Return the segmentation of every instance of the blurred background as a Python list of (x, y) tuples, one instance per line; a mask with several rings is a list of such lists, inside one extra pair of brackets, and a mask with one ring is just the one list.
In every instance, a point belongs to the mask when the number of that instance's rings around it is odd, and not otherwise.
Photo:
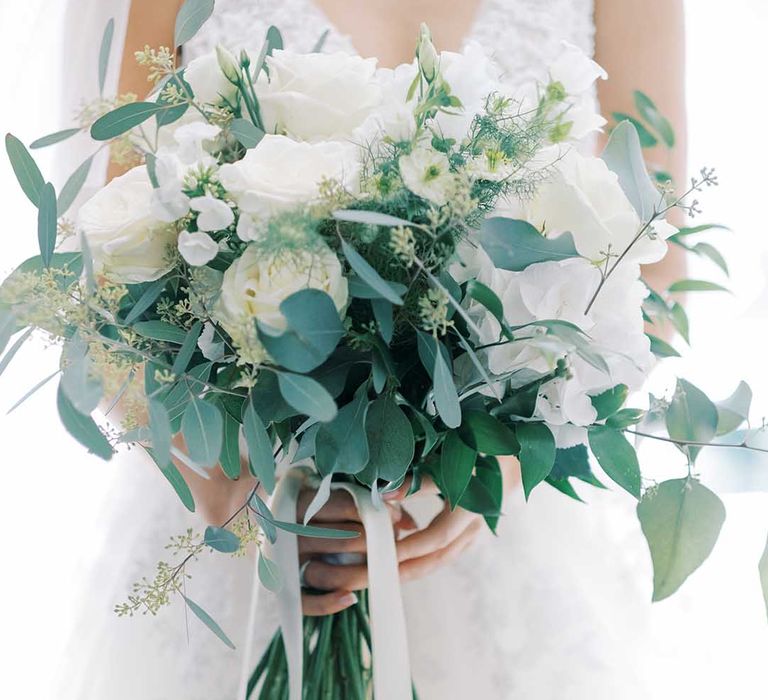
[[(732, 273), (729, 281), (708, 262), (692, 261), (691, 277), (713, 279), (726, 284), (733, 292), (690, 295), (693, 352), (675, 341), (684, 358), (669, 361), (653, 376), (650, 387), (657, 395), (669, 392), (675, 375), (685, 376), (717, 399), (727, 397), (742, 378), (754, 389), (753, 419), (757, 425), (768, 412), (768, 378), (766, 352), (768, 344), (768, 254), (763, 169), (768, 153), (763, 129), (768, 100), (765, 84), (765, 43), (768, 32), (768, 4), (763, 0), (691, 0), (687, 1), (690, 170), (695, 173), (704, 165), (718, 169), (721, 187), (704, 192), (702, 221), (724, 223), (732, 229), (708, 237), (726, 255)], [(52, 382), (11, 415), (4, 414), (36, 382), (56, 369), (57, 351), (38, 342), (30, 345), (0, 381), (0, 526), (5, 533), (0, 594), (3, 617), (0, 636), (5, 668), (0, 677), (0, 696), (54, 698), (52, 662), (60, 654), (70, 635), (79, 586), (100, 542), (99, 520), (117, 469), (131, 468), (125, 460), (107, 464), (86, 455), (58, 424)], [(764, 667), (768, 652), (768, 626), (756, 569), (768, 532), (768, 459), (740, 458), (736, 462), (711, 448), (700, 460), (703, 479), (725, 494), (728, 517), (714, 554), (674, 597), (649, 608), (666, 660), (664, 667), (647, 669), (659, 679), (659, 699), (735, 697), (746, 700), (768, 697)], [(63, 127), (56, 106), (60, 98), (52, 67), (61, 55), (61, 2), (0, 0), (0, 131), (11, 131), (25, 142)], [(0, 187), (3, 221), (0, 234), (0, 279), (36, 250), (36, 212), (19, 191), (5, 156), (0, 157)], [(652, 466), (652, 475), (678, 475), (683, 465), (673, 450), (647, 445), (641, 459)], [(53, 172), (52, 150), (37, 152), (43, 173)]]

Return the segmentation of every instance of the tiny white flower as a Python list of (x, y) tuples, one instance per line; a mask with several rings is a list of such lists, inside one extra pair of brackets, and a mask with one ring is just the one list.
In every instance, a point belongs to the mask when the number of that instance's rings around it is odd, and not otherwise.
[(440, 206), (446, 204), (448, 200), (448, 193), (453, 183), (453, 176), (450, 171), (450, 165), (446, 155), (428, 147), (417, 147), (410, 154), (399, 157), (399, 168), (404, 183), (410, 191)]
[(183, 231), (179, 234), (178, 243), (178, 249), (183, 258), (192, 266), (201, 266), (206, 264), (212, 260), (217, 254), (219, 249), (217, 242), (209, 235), (202, 231), (193, 232)]
[(206, 195), (190, 199), (189, 204), (192, 209), (198, 212), (197, 225), (199, 230), (207, 232), (216, 231), (220, 231), (228, 228), (234, 221), (234, 214), (227, 203), (210, 195)]
[(215, 334), (215, 326), (209, 322), (206, 322), (203, 327), (203, 331), (198, 339), (197, 344), (203, 355), (208, 360), (214, 362), (218, 361), (224, 354), (224, 342), (214, 342)]

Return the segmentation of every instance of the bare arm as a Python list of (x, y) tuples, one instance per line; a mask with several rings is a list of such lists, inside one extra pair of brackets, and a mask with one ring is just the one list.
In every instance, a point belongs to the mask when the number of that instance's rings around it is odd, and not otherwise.
[[(671, 153), (663, 147), (656, 147), (648, 153), (648, 161), (660, 166), (671, 174), (678, 186), (687, 184), (686, 166), (687, 152), (685, 87), (685, 42), (683, 0), (596, 0), (595, 9), (596, 37), (596, 59), (608, 72), (609, 80), (599, 82), (598, 95), (604, 116), (610, 120), (613, 112), (634, 113), (633, 92), (638, 89), (649, 95), (672, 124), (676, 134), (676, 144)], [(676, 246), (670, 246), (669, 254), (662, 262), (643, 268), (644, 277), (652, 288), (659, 291), (666, 289), (673, 282), (685, 276), (685, 252)], [(682, 216), (672, 223), (682, 225)]]

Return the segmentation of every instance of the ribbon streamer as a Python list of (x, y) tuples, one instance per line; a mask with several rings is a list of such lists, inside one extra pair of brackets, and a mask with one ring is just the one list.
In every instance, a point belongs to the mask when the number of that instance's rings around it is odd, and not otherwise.
[[(401, 593), (393, 527), (387, 509), (374, 507), (369, 490), (352, 483), (334, 483), (331, 488), (347, 490), (354, 500), (366, 532), (369, 590), (374, 696), (381, 700), (412, 700), (410, 665), (407, 642), (405, 617)], [(278, 610), (288, 665), (290, 700), (301, 700), (303, 685), (303, 635), (297, 535), (279, 529), (275, 544), (268, 546), (268, 556), (275, 561), (284, 577), (283, 586), (277, 594)], [(295, 466), (280, 479), (272, 501), (272, 510), (276, 519), (295, 522), (297, 497), (308, 476), (308, 469)], [(259, 587), (258, 576), (255, 576), (243, 673), (241, 679), (239, 698), (245, 700)]]

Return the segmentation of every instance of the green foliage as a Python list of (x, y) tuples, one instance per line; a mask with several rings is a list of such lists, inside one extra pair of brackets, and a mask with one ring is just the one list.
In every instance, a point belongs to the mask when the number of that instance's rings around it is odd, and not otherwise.
[(241, 473), (240, 448), (239, 440), (241, 424), (226, 411), (224, 413), (224, 424), (222, 449), (220, 457), (220, 464), (223, 471), (228, 478), (234, 480), (239, 478)]
[(210, 468), (217, 464), (222, 447), (223, 437), (223, 417), (219, 407), (192, 394), (184, 411), (181, 427), (190, 458), (198, 466)]
[[(196, 617), (228, 647), (234, 650), (235, 646), (222, 629), (209, 614), (196, 603), (185, 595), (183, 597), (186, 604)], [(191, 1), (187, 0), (188, 4)]]
[(65, 428), (72, 436), (91, 453), (105, 460), (110, 460), (114, 453), (113, 447), (93, 419), (88, 415), (83, 414), (75, 408), (67, 397), (61, 383), (57, 393), (57, 405), (60, 418)]
[(221, 527), (207, 526), (204, 535), (204, 544), (219, 552), (226, 553), (233, 553), (238, 551), (242, 545), (240, 539), (234, 532)]
[(272, 493), (276, 484), (275, 467), (275, 461), (272, 450), (272, 442), (261, 418), (255, 409), (252, 395), (245, 405), (245, 409), (243, 413), (243, 430), (248, 450), (250, 470), (259, 480), (268, 493)]
[(441, 491), (448, 501), (452, 509), (458, 505), (469, 484), (474, 469), (477, 456), (477, 452), (466, 444), (455, 430), (451, 430), (447, 434), (442, 446), (439, 468), (439, 483)]
[(38, 212), (38, 240), (43, 264), (47, 269), (50, 265), (56, 243), (57, 233), (57, 211), (56, 194), (52, 183), (46, 183), (43, 187), (39, 195)]
[[(683, 379), (678, 379), (676, 389), (666, 414), (666, 425), (669, 436), (672, 440), (684, 442), (708, 443), (715, 437), (718, 424), (718, 410), (705, 393), (689, 382)], [(702, 447), (682, 444), (681, 448), (691, 462), (695, 460)]]
[(214, 0), (185, 0), (178, 13), (176, 18), (174, 32), (174, 46), (177, 48), (190, 41), (197, 33), (202, 26), (212, 14), (214, 9)]
[(251, 122), (242, 118), (235, 118), (228, 127), (233, 136), (238, 140), (241, 145), (247, 149), (251, 149), (258, 145), (264, 135), (264, 131), (260, 128), (256, 126)]
[(653, 601), (659, 601), (673, 594), (710, 554), (716, 542), (725, 517), (725, 510), (719, 498), (695, 479), (689, 477), (666, 481), (645, 493), (637, 508), (639, 520), (650, 549), (654, 572)]
[(709, 281), (703, 280), (686, 279), (675, 282), (668, 287), (668, 292), (672, 293), (679, 292), (716, 291), (730, 291), (721, 285)]
[[(14, 343), (0, 360), (0, 376), (1, 376), (19, 350), (29, 338), (34, 329), (30, 328), (20, 335)], [(2, 330), (0, 327), (0, 346), (3, 345)], [(2, 348), (0, 348), (0, 353), (2, 353)], [(0, 324), (2, 324), (2, 320), (0, 320)]]
[(105, 26), (100, 45), (98, 64), (98, 82), (100, 95), (103, 95), (107, 72), (114, 32), (115, 23), (114, 18), (110, 18)]
[(195, 512), (195, 505), (193, 496), (189, 487), (178, 469), (169, 458), (166, 462), (162, 462), (158, 459), (153, 450), (148, 449), (147, 452), (151, 457), (160, 470), (163, 475), (170, 484), (185, 507), (188, 511)]
[(648, 334), (648, 337), (650, 341), (650, 350), (655, 356), (660, 358), (673, 357), (679, 357), (680, 353), (670, 344), (656, 336)]
[(749, 415), (752, 399), (752, 390), (746, 382), (741, 381), (734, 392), (726, 399), (715, 404), (718, 415), (718, 419), (716, 433), (718, 436), (730, 433), (738, 429), (745, 422), (749, 420)]
[(36, 163), (21, 141), (8, 132), (5, 138), (6, 151), (17, 180), (27, 198), (37, 207), (43, 190), (46, 183)]
[(588, 432), (590, 448), (604, 472), (616, 483), (637, 499), (641, 496), (641, 473), (636, 453), (634, 448), (619, 430), (606, 426), (591, 426)]
[(89, 174), (93, 161), (94, 156), (90, 156), (72, 173), (63, 186), (57, 201), (57, 215), (60, 217), (66, 213), (74, 202), (85, 183)]
[(135, 322), (132, 327), (136, 332), (145, 337), (178, 345), (183, 345), (187, 336), (187, 332), (181, 328), (159, 320)]
[(566, 232), (554, 238), (547, 238), (528, 222), (504, 217), (493, 217), (485, 220), (479, 230), (479, 241), (492, 260), (495, 266), (506, 270), (518, 272), (535, 263), (549, 261), (555, 261), (578, 257), (572, 235)]
[(413, 430), (407, 416), (392, 398), (382, 397), (372, 402), (368, 409), (365, 424), (365, 429), (369, 451), (369, 458), (363, 473), (368, 477), (368, 483), (374, 483), (377, 478), (390, 482), (396, 481), (404, 476), (414, 457), (415, 445)]
[(516, 434), (520, 447), (519, 459), (520, 463), (523, 487), (526, 500), (530, 497), (531, 491), (549, 475), (554, 465), (556, 453), (555, 439), (550, 430), (544, 423), (522, 423), (517, 426)]
[(322, 422), (332, 421), (337, 416), (337, 407), (332, 397), (320, 383), (310, 377), (281, 371), (278, 375), (278, 383), (280, 392), (286, 403), (301, 413)]
[(29, 149), (40, 149), (63, 141), (71, 137), (80, 132), (80, 128), (68, 128), (47, 135), (37, 139), (30, 144)]
[(605, 391), (598, 395), (590, 397), (593, 406), (597, 412), (596, 420), (599, 421), (607, 418), (617, 412), (623, 405), (627, 398), (629, 391), (627, 385), (619, 384)]
[(143, 313), (149, 309), (157, 300), (165, 288), (167, 283), (166, 278), (162, 278), (148, 284), (137, 301), (133, 305), (123, 321), (127, 325), (131, 325), (141, 317)]
[(260, 553), (257, 568), (260, 581), (265, 588), (273, 592), (279, 592), (282, 587), (282, 579), (279, 567), (271, 560)]
[(353, 400), (341, 408), (333, 419), (319, 428), (315, 441), (315, 461), (318, 472), (323, 476), (334, 473), (356, 474), (364, 468), (368, 462), (370, 454), (366, 429), (366, 416), (370, 405), (367, 395), (366, 388), (364, 384), (357, 392)]
[(521, 449), (513, 430), (506, 426), (501, 421), (484, 411), (478, 410), (469, 410), (464, 412), (462, 423), (459, 431), (462, 438), (467, 445), (486, 455), (517, 455)]
[(61, 382), (61, 387), (67, 398), (75, 409), (85, 415), (89, 415), (97, 406), (102, 397), (103, 390), (101, 378), (93, 374), (91, 361), (89, 357), (87, 344), (75, 335), (64, 347), (63, 354), (63, 368)]
[(348, 243), (343, 239), (341, 243), (343, 253), (353, 270), (365, 283), (379, 294), (383, 298), (394, 304), (399, 305), (403, 305), (403, 300), (386, 280), (384, 280), (374, 268)]
[(154, 102), (133, 102), (118, 107), (99, 118), (92, 124), (90, 132), (92, 138), (97, 141), (107, 141), (122, 135), (162, 111), (171, 109), (175, 107)]
[(150, 398), (148, 403), (149, 426), (151, 434), (153, 454), (155, 460), (158, 464), (167, 465), (171, 462), (172, 432), (169, 415), (165, 407), (159, 400)]
[(634, 97), (635, 105), (641, 117), (645, 120), (664, 142), (669, 149), (675, 147), (675, 136), (674, 131), (670, 123), (659, 111), (656, 105), (647, 95), (640, 91), (634, 91)]

